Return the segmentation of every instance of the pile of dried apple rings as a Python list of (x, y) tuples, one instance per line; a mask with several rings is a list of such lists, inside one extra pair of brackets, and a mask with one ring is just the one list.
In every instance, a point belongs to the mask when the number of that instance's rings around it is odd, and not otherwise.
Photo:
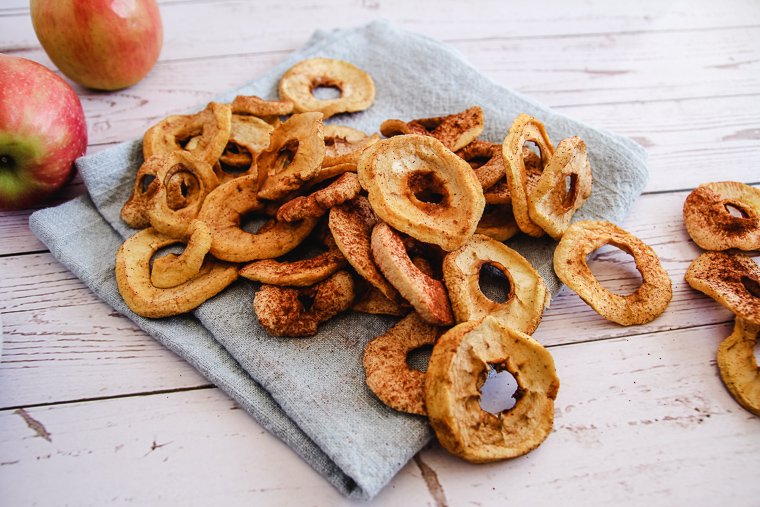
[[(294, 65), (279, 80), (279, 101), (239, 95), (230, 103), (211, 103), (197, 114), (168, 116), (150, 128), (143, 137), (144, 162), (137, 172), (132, 194), (121, 210), (122, 220), (141, 230), (124, 242), (116, 257), (116, 282), (127, 305), (140, 316), (156, 318), (188, 312), (226, 288), (240, 275), (259, 284), (252, 304), (259, 322), (272, 336), (303, 337), (315, 335), (323, 322), (347, 310), (400, 317), (397, 323), (366, 346), (363, 356), (367, 385), (380, 400), (398, 411), (427, 415), (442, 445), (456, 455), (475, 463), (521, 456), (541, 444), (551, 431), (559, 382), (550, 353), (532, 337), (551, 298), (543, 279), (526, 258), (502, 243), (520, 232), (535, 237), (547, 234), (559, 241), (554, 260), (556, 274), (604, 317), (624, 325), (648, 322), (663, 312), (671, 296), (670, 281), (650, 247), (609, 222), (570, 221), (592, 192), (592, 173), (584, 141), (572, 136), (553, 145), (539, 119), (520, 113), (500, 144), (479, 139), (486, 119), (478, 105), (450, 115), (408, 120), (388, 119), (372, 135), (324, 119), (365, 110), (374, 103), (375, 87), (369, 74), (347, 62), (317, 57)], [(586, 256), (604, 244), (613, 244), (633, 255), (645, 281), (638, 292), (622, 297), (606, 292), (586, 266)], [(519, 385), (516, 405), (494, 415), (479, 407), (479, 392), (490, 370), (510, 371)], [(479, 283), (482, 270), (488, 266), (505, 276), (509, 287), (500, 303), (482, 293)], [(407, 354), (426, 345), (434, 345), (426, 373), (407, 366)], [(341, 92), (337, 98), (317, 99), (313, 90), (330, 86)], [(159, 257), (156, 252), (176, 243), (185, 245), (183, 252)], [(252, 231), (251, 216), (264, 223)]]

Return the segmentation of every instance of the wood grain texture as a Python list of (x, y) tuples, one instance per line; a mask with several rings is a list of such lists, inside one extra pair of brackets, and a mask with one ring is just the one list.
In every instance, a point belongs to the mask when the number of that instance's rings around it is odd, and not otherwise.
[[(758, 419), (739, 407), (724, 389), (714, 364), (717, 346), (731, 331), (733, 315), (682, 281), (687, 266), (700, 252), (683, 229), (681, 209), (688, 190), (703, 182), (729, 179), (760, 184), (760, 3), (751, 1), (702, 2), (642, 0), (633, 7), (615, 2), (544, 0), (522, 9), (502, 0), (422, 2), (395, 0), (258, 1), (232, 0), (161, 0), (166, 42), (159, 62), (144, 81), (124, 91), (103, 94), (75, 87), (83, 102), (90, 135), (89, 154), (140, 136), (151, 123), (168, 114), (193, 110), (219, 94), (256, 78), (303, 44), (315, 29), (354, 26), (382, 17), (399, 26), (446, 41), (489, 78), (592, 125), (629, 136), (647, 148), (651, 178), (646, 192), (622, 225), (654, 248), (673, 281), (674, 299), (664, 314), (649, 324), (627, 328), (606, 322), (568, 289), (554, 299), (535, 335), (553, 354), (561, 381), (553, 433), (539, 449), (520, 459), (477, 467), (447, 455), (437, 444), (417, 455), (370, 505), (504, 505), (514, 503), (588, 505), (755, 505), (760, 489), (755, 477), (760, 447)], [(5, 504), (161, 504), (348, 505), (344, 499), (287, 447), (264, 430), (197, 372), (102, 302), (52, 257), (27, 228), (30, 211), (0, 212), (0, 312), (4, 342), (0, 367), (0, 486)], [(25, 0), (6, 0), (0, 4), (0, 51), (52, 64), (36, 41)], [(605, 286), (616, 292), (632, 291), (639, 282), (630, 256), (606, 246), (591, 267)], [(85, 193), (77, 177), (50, 205)]]

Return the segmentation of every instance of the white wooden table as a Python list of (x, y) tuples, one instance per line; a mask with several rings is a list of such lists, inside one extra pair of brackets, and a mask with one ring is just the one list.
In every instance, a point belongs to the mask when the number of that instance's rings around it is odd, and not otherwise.
[[(411, 461), (372, 503), (379, 505), (534, 505), (562, 503), (566, 505), (759, 505), (760, 420), (737, 405), (721, 384), (714, 361), (718, 343), (732, 331), (732, 315), (682, 281), (687, 266), (700, 252), (683, 229), (681, 208), (688, 191), (702, 182), (732, 179), (757, 185), (760, 180), (760, 3), (755, 0), (639, 2), (541, 0), (528, 3), (399, 0), (307, 1), (174, 0), (161, 3), (166, 36), (160, 62), (143, 82), (119, 93), (95, 93), (77, 87), (87, 115), (91, 153), (138, 136), (159, 117), (194, 107), (259, 75), (304, 43), (314, 29), (350, 26), (383, 17), (401, 26), (448, 41), (484, 73), (571, 116), (634, 138), (649, 150), (651, 181), (623, 226), (654, 247), (673, 280), (674, 298), (665, 314), (648, 325), (626, 328), (606, 322), (568, 290), (554, 300), (535, 336), (551, 348), (562, 384), (557, 401), (554, 432), (539, 449), (520, 459), (483, 466), (464, 463), (433, 444)], [(4, 344), (0, 369), (0, 496), (2, 505), (102, 505), (108, 503), (238, 505), (336, 505), (349, 503), (299, 458), (190, 367), (99, 300), (48, 253), (27, 228), (28, 211), (0, 213), (0, 309)], [(52, 65), (36, 41), (25, 0), (4, 0), (0, 5), (0, 50)], [(639, 283), (629, 256), (611, 248), (592, 266), (608, 288), (629, 291)], [(57, 202), (85, 192), (82, 183), (74, 180)]]

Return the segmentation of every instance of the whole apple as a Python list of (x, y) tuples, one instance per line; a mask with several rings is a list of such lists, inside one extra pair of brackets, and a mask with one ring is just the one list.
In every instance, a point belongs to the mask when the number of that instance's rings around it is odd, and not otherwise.
[(115, 90), (125, 88), (138, 82), (145, 76), (157, 61), (163, 43), (163, 29), (159, 10), (155, 0), (31, 0), (30, 7), (34, 29), (41, 44), (52, 61), (66, 76), (85, 87), (101, 90)]
[(73, 161), (85, 153), (87, 145), (87, 128), (81, 103), (77, 95), (68, 83), (59, 76), (44, 66), (27, 59), (0, 54), (0, 151), (0, 209), (20, 209), (34, 206), (61, 187), (73, 176)]

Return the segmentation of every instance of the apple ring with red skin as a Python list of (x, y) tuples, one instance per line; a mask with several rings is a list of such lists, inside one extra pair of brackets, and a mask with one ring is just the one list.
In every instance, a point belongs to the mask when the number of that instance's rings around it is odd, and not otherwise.
[(150, 260), (159, 249), (177, 243), (178, 239), (160, 233), (151, 227), (140, 231), (126, 240), (117, 252), (115, 264), (115, 275), (119, 291), (128, 307), (138, 315), (148, 318), (160, 318), (189, 312), (207, 300), (220, 292), (237, 279), (237, 266), (207, 257), (196, 275), (184, 282), (171, 288), (158, 288), (151, 283), (151, 273)]
[(385, 404), (398, 411), (422, 415), (426, 415), (424, 389), (425, 373), (408, 366), (407, 357), (409, 353), (426, 345), (432, 345), (442, 333), (443, 329), (428, 323), (421, 318), (415, 311), (400, 320), (385, 333), (367, 343), (363, 353), (363, 366), (365, 371), (367, 387)]
[(235, 262), (248, 262), (253, 260), (279, 257), (294, 249), (307, 237), (317, 224), (317, 219), (308, 218), (298, 222), (290, 223), (270, 220), (254, 234), (241, 229), (241, 221), (244, 215), (264, 211), (265, 203), (257, 199), (258, 180), (256, 175), (249, 175), (234, 179), (218, 187), (208, 195), (199, 214), (198, 218), (208, 224), (212, 234), (211, 254), (220, 259)]
[(507, 180), (512, 201), (514, 215), (519, 228), (528, 235), (535, 237), (541, 237), (545, 232), (531, 220), (529, 213), (529, 205), (530, 187), (526, 170), (526, 162), (523, 154), (526, 142), (534, 142), (540, 150), (541, 166), (545, 166), (554, 154), (554, 148), (542, 123), (537, 119), (526, 114), (520, 114), (513, 123), (506, 136), (502, 147), (506, 168)]
[[(485, 236), (476, 234), (461, 248), (448, 254), (444, 261), (444, 277), (454, 313), (458, 322), (462, 322), (481, 319), (490, 314), (508, 327), (531, 335), (539, 325), (545, 308), (549, 304), (550, 294), (541, 276), (522, 255), (500, 242)], [(505, 301), (500, 303), (489, 299), (480, 289), (480, 272), (485, 264), (493, 266), (506, 276), (509, 282), (509, 292)]]
[(183, 150), (185, 144), (194, 139), (190, 152), (199, 159), (213, 166), (222, 154), (229, 138), (231, 130), (231, 108), (229, 104), (210, 102), (204, 110), (192, 115), (173, 115), (165, 118), (148, 129), (143, 137), (143, 153), (145, 161), (153, 156)]
[[(290, 288), (264, 284), (256, 293), (253, 300), (253, 307), (260, 323), (271, 335), (281, 337), (304, 337), (316, 334), (320, 323), (324, 322), (349, 308), (354, 298), (354, 281), (347, 271), (339, 271), (326, 280), (310, 287)], [(303, 300), (311, 300), (311, 305), (307, 310)]]
[[(348, 62), (340, 60), (324, 58), (313, 58), (300, 61), (285, 72), (279, 81), (278, 88), (280, 99), (293, 102), (295, 113), (310, 112), (321, 112), (327, 118), (340, 113), (363, 111), (373, 104), (375, 96), (375, 89), (373, 80), (368, 73)], [(319, 87), (334, 87), (340, 91), (340, 97), (331, 99), (318, 99), (312, 92)]]
[(399, 303), (402, 299), (396, 289), (385, 278), (379, 270), (372, 256), (371, 240), (372, 231), (379, 220), (366, 198), (361, 195), (354, 199), (343, 204), (331, 208), (329, 214), (328, 225), (337, 246), (357, 273), (371, 285), (376, 288), (389, 300)]
[(482, 189), (470, 166), (433, 137), (416, 135), (402, 135), (378, 141), (363, 151), (358, 168), (360, 182), (367, 191), (369, 201), (379, 217), (396, 229), (422, 242), (436, 244), (448, 251), (458, 248), (473, 234), (481, 217), (485, 203)]
[(402, 239), (388, 224), (381, 222), (374, 227), (371, 238), (372, 256), (385, 277), (414, 308), (425, 321), (434, 325), (443, 326), (452, 324), (454, 320), (448, 295), (444, 284), (426, 274), (413, 263), (407, 252)]
[(256, 159), (259, 176), (259, 190), (258, 197), (262, 199), (275, 200), (282, 198), (300, 189), (319, 174), (325, 154), (325, 147), (323, 133), (322, 114), (318, 112), (295, 114), (273, 130), (268, 148), (261, 152)]

